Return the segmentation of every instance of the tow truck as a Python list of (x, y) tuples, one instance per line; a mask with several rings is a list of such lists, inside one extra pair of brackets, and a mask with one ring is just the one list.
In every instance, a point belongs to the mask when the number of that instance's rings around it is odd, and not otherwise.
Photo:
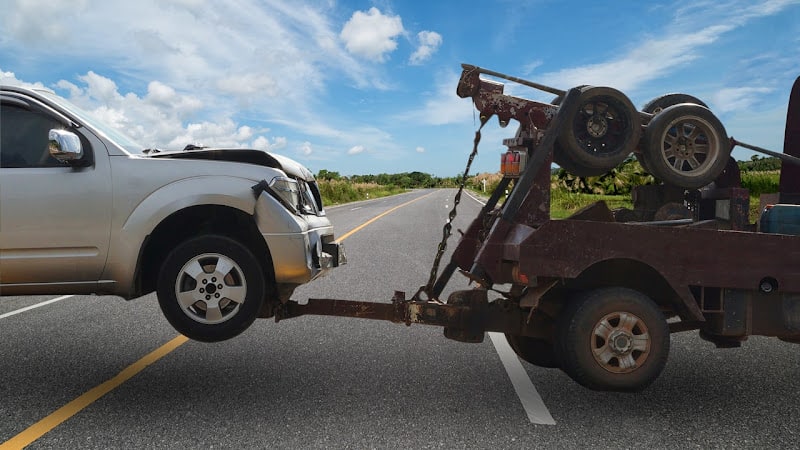
[[(509, 150), (501, 155), (503, 179), (461, 237), (449, 261), (438, 272), (463, 188), (480, 140), (480, 127), (427, 283), (410, 298), (398, 290), (388, 303), (313, 298), (302, 304), (290, 299), (275, 310), (276, 321), (308, 314), (340, 316), (444, 327), (444, 337), (468, 343), (482, 342), (487, 331), (503, 333), (519, 358), (538, 366), (560, 369), (589, 389), (634, 392), (646, 388), (659, 376), (668, 358), (671, 333), (697, 330), (702, 338), (721, 348), (739, 347), (751, 335), (769, 336), (800, 344), (800, 205), (800, 77), (795, 81), (790, 94), (783, 154), (735, 141), (702, 101), (685, 93), (659, 96), (638, 112), (624, 94), (609, 87), (581, 86), (564, 91), (465, 63), (457, 88), (458, 96), (471, 99), (480, 114), (481, 127), (494, 115), (503, 127), (513, 119), (520, 123), (514, 136), (503, 141)], [(564, 219), (550, 218), (551, 163), (582, 176), (606, 172), (633, 154), (661, 184), (633, 188), (633, 209), (610, 210), (604, 202), (597, 202)], [(730, 153), (735, 144), (781, 158), (780, 192), (761, 199), (769, 203), (757, 223), (749, 222), (749, 191), (742, 186), (739, 170)], [(557, 96), (548, 103), (504, 94), (504, 84), (486, 76), (512, 81)], [(455, 291), (445, 300), (439, 298), (456, 271), (475, 282), (472, 289)], [(501, 295), (490, 300), (489, 291), (499, 291)]]

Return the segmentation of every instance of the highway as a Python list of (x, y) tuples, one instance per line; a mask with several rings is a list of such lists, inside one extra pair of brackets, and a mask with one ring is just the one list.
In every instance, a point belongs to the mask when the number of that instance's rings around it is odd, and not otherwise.
[[(739, 349), (718, 349), (692, 332), (673, 334), (669, 361), (660, 378), (641, 394), (597, 393), (583, 388), (557, 369), (542, 369), (507, 356), (495, 335), (476, 345), (444, 339), (441, 328), (355, 319), (307, 316), (278, 322), (263, 318), (238, 337), (215, 345), (184, 340), (164, 320), (154, 295), (127, 302), (115, 297), (79, 296), (1, 297), (0, 302), (0, 375), (0, 448), (201, 448), (796, 448), (800, 439), (800, 346), (769, 338), (752, 337)], [(389, 302), (395, 289), (411, 295), (426, 282), (447, 215), (453, 205), (455, 190), (420, 190), (397, 196), (332, 207), (327, 212), (347, 250), (348, 264), (297, 290), (293, 299), (328, 298)], [(482, 205), (464, 195), (453, 229), (465, 229)], [(467, 279), (456, 273), (446, 291), (468, 288)], [(458, 240), (456, 231), (447, 248), (451, 252)]]

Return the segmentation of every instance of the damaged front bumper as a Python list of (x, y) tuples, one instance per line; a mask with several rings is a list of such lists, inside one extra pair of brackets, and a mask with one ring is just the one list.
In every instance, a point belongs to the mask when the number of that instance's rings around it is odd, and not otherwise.
[(260, 192), (257, 198), (254, 214), (257, 225), (269, 249), (276, 282), (282, 284), (304, 284), (325, 274), (328, 270), (346, 264), (346, 258), (343, 246), (334, 239), (333, 227), (327, 217), (310, 214), (298, 214), (287, 209), (279, 200), (265, 192)]

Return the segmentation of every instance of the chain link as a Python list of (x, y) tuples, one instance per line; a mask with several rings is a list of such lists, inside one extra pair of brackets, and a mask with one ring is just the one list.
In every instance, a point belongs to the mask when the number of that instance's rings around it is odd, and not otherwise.
[(483, 127), (488, 121), (489, 116), (481, 116), (480, 126), (475, 133), (474, 143), (472, 151), (469, 156), (458, 190), (455, 197), (453, 207), (449, 213), (448, 219), (443, 228), (443, 236), (441, 241), (438, 245), (437, 252), (430, 272), (430, 276), (426, 285), (421, 287), (413, 297), (416, 300), (423, 300), (420, 295), (424, 292), (427, 300), (434, 300), (432, 297), (433, 288), (437, 278), (439, 266), (447, 247), (447, 242), (452, 233), (452, 224), (457, 214), (457, 206), (459, 205), (462, 193), (466, 185), (470, 168), (473, 161), (478, 152), (478, 145), (481, 139), (481, 131)]

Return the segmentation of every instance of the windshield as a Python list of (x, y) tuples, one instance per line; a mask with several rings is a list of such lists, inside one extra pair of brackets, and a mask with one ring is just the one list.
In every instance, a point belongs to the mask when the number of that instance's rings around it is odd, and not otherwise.
[(122, 132), (100, 120), (90, 113), (75, 105), (63, 98), (51, 92), (43, 91), (37, 91), (37, 92), (62, 108), (69, 113), (77, 118), (81, 122), (101, 133), (119, 147), (132, 154), (141, 154), (144, 147)]

